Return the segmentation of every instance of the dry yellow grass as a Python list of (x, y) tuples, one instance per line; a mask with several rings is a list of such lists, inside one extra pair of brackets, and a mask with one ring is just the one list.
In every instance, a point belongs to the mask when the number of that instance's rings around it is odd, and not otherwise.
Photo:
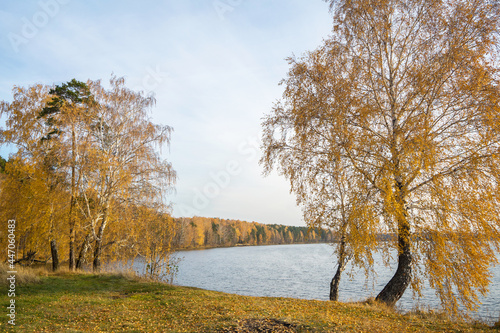
[[(39, 275), (47, 271), (44, 269), (36, 269), (26, 268), (19, 265), (15, 267), (16, 286), (21, 286), (26, 284), (35, 283), (40, 281)], [(7, 279), (11, 275), (7, 272), (12, 271), (6, 263), (0, 263), (0, 285), (6, 285), (9, 283)]]

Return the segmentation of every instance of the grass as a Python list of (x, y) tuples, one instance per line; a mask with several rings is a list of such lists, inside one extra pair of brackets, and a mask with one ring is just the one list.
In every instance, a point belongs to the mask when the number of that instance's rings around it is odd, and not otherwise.
[[(39, 281), (39, 275), (40, 275), (47, 271), (44, 269), (36, 270), (29, 268), (25, 268), (21, 266), (16, 266), (15, 271), (16, 269), (16, 285), (22, 285), (26, 284), (35, 283)], [(9, 283), (7, 279), (12, 275), (6, 272), (11, 271), (8, 266), (8, 265), (4, 263), (0, 263), (0, 287), (7, 286)]]
[[(190, 332), (247, 332), (257, 324), (267, 320), (292, 324), (291, 331), (306, 332), (494, 332), (498, 330), (479, 323), (453, 322), (434, 314), (411, 314), (403, 315), (372, 302), (352, 304), (282, 298), (269, 298), (249, 297), (185, 287), (172, 286), (162, 283), (148, 281), (124, 274), (90, 274), (64, 272), (56, 274), (46, 274), (30, 282), (16, 286), (16, 307), (17, 313), (15, 330), (7, 324), (6, 309), (9, 299), (5, 291), (0, 296), (0, 303), (6, 314), (1, 314), (0, 332)], [(247, 330), (243, 330), (243, 325), (247, 325)]]

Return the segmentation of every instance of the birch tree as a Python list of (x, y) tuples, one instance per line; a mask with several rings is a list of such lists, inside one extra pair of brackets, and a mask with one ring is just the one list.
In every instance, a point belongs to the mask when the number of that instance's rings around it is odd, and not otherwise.
[[(330, 283), (330, 300), (337, 301), (338, 299), (341, 276), (348, 263), (351, 259), (354, 265), (364, 269), (367, 277), (373, 262), (372, 253), (375, 249), (376, 245), (377, 226), (374, 222), (377, 209), (371, 197), (372, 193), (359, 183), (356, 183), (355, 174), (346, 165), (341, 168), (332, 169), (325, 167), (320, 173), (315, 163), (309, 164), (302, 161), (300, 175), (306, 178), (296, 176), (291, 184), (297, 195), (297, 201), (303, 208), (304, 220), (308, 226), (318, 228), (327, 228), (334, 232), (336, 236), (337, 269)], [(340, 162), (334, 163), (338, 166)]]
[(172, 130), (169, 126), (153, 124), (148, 113), (155, 102), (154, 96), (145, 96), (140, 92), (135, 92), (125, 87), (125, 82), (123, 78), (111, 77), (110, 82), (111, 89), (105, 89), (99, 81), (89, 82), (90, 89), (98, 106), (97, 121), (92, 124), (93, 130), (93, 154), (94, 168), (87, 171), (85, 182), (92, 184), (94, 205), (97, 212), (95, 223), (92, 227), (95, 237), (93, 261), (93, 270), (99, 270), (101, 265), (101, 256), (104, 237), (113, 204), (129, 203), (149, 207), (157, 207), (165, 204), (165, 196), (175, 182), (176, 174), (169, 162), (164, 160), (160, 153), (160, 147), (170, 144), (170, 135)]
[[(27, 88), (14, 87), (14, 97), (12, 102), (1, 101), (1, 113), (7, 117), (6, 126), (0, 133), (1, 144), (6, 143), (14, 144), (19, 149), (13, 155), (19, 166), (26, 166), (31, 186), (22, 183), (30, 197), (31, 216), (24, 214), (22, 223), (37, 223), (41, 230), (50, 230), (51, 235), (68, 235), (68, 257), (71, 268), (82, 268), (88, 253), (92, 252), (94, 270), (100, 270), (104, 250), (107, 259), (120, 254), (120, 247), (130, 244), (129, 237), (139, 230), (137, 221), (127, 224), (127, 218), (119, 215), (127, 205), (148, 209), (162, 216), (168, 212), (166, 196), (173, 186), (176, 176), (171, 164), (162, 157), (160, 149), (170, 143), (171, 127), (153, 123), (150, 117), (150, 111), (155, 102), (154, 98), (127, 89), (122, 78), (111, 77), (109, 89), (104, 88), (99, 81), (88, 81), (84, 83), (73, 80), (60, 86), (35, 85)], [(10, 201), (19, 202), (14, 191), (2, 191), (1, 195)], [(55, 213), (46, 214), (51, 203), (57, 204), (58, 220), (54, 220)], [(66, 223), (61, 223), (61, 211), (66, 215)], [(44, 239), (41, 232), (33, 236)], [(9, 182), (15, 186), (19, 179)], [(43, 213), (44, 219), (35, 217)], [(36, 174), (37, 183), (32, 180)], [(36, 195), (41, 200), (33, 200)], [(160, 223), (157, 219), (151, 223)], [(166, 228), (164, 234), (171, 230)], [(142, 223), (150, 222), (143, 219)], [(4, 176), (2, 182), (6, 185)]]
[[(275, 167), (291, 181), (293, 191), (298, 193), (294, 184), (298, 180), (315, 185), (314, 177), (304, 174), (303, 163), (320, 171), (347, 164), (359, 181), (350, 184), (354, 193), (361, 189), (371, 192), (374, 205), (381, 208), (369, 223), (396, 236), (388, 244), (397, 252), (397, 270), (376, 299), (393, 306), (410, 285), (418, 294), (423, 276), (428, 279), (446, 310), (456, 314), (460, 303), (468, 310), (476, 309), (479, 294), (487, 293), (490, 265), (497, 262), (495, 254), (500, 245), (498, 168), (500, 129), (498, 39), (500, 17), (498, 1), (460, 0), (341, 0), (331, 2), (335, 21), (332, 35), (316, 50), (298, 59), (292, 58), (283, 96), (263, 122), (264, 133), (262, 162), (267, 172)], [(353, 237), (350, 242), (355, 245), (359, 240)]]

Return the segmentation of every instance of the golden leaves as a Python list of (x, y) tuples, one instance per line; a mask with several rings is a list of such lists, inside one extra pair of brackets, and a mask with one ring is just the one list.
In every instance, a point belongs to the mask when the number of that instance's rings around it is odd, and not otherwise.
[[(75, 256), (78, 251), (82, 260), (86, 259), (86, 254), (92, 251), (98, 267), (102, 246), (108, 259), (122, 252), (124, 247), (133, 245), (131, 240), (135, 235), (128, 226), (138, 226), (130, 221), (130, 210), (138, 206), (153, 210), (158, 214), (163, 215), (167, 205), (163, 197), (172, 187), (177, 176), (170, 163), (161, 158), (159, 148), (170, 143), (171, 127), (151, 123), (149, 112), (155, 102), (154, 98), (126, 88), (124, 79), (113, 76), (110, 80), (110, 89), (103, 88), (100, 81), (79, 82), (75, 80), (52, 89), (43, 85), (36, 85), (27, 88), (13, 87), (14, 99), (11, 103), (1, 102), (1, 114), (7, 116), (7, 129), (2, 131), (2, 143), (8, 142), (20, 148), (9, 163), (7, 178), (3, 183), (12, 185), (7, 192), (5, 186), (1, 193), (6, 202), (15, 201), (18, 216), (22, 216), (19, 224), (24, 228), (19, 236), (34, 239), (41, 249), (49, 236), (60, 239), (69, 234), (70, 252)], [(174, 223), (168, 223), (160, 216), (167, 229)], [(46, 250), (40, 251), (39, 256), (49, 256)], [(62, 249), (66, 250), (66, 242), (59, 242)], [(31, 200), (19, 200), (24, 196)], [(20, 191), (14, 191), (15, 184)]]
[[(298, 202), (304, 206), (305, 220), (311, 224), (324, 223), (339, 231), (344, 230), (353, 235), (348, 240), (355, 251), (362, 251), (359, 244), (367, 238), (355, 227), (360, 225), (366, 233), (390, 232), (399, 236), (399, 242), (390, 243), (397, 248), (399, 254), (415, 252), (413, 267), (417, 267), (419, 258), (427, 267), (414, 273), (431, 275), (443, 303), (452, 312), (457, 309), (457, 299), (470, 309), (487, 285), (489, 264), (496, 261), (494, 250), (500, 246), (498, 208), (500, 201), (498, 159), (500, 147), (499, 104), (500, 97), (498, 51), (494, 46), (500, 35), (500, 11), (491, 9), (492, 3), (477, 0), (449, 1), (354, 1), (332, 3), (336, 31), (318, 49), (292, 61), (283, 98), (263, 121), (263, 140), (264, 152), (261, 162), (268, 173), (274, 166), (289, 179)], [(369, 207), (366, 215), (361, 214), (354, 219), (361, 207)], [(474, 240), (467, 241), (465, 235), (476, 235)], [(350, 228), (342, 229), (343, 222)]]

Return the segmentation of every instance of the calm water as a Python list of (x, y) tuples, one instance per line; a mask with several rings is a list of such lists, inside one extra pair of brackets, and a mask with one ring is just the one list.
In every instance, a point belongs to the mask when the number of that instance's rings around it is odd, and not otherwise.
[[(283, 245), (227, 248), (179, 252), (179, 257), (183, 258), (179, 266), (179, 271), (175, 283), (180, 285), (253, 296), (290, 297), (294, 298), (328, 300), (329, 296), (329, 283), (335, 272), (336, 257), (332, 255), (334, 249), (328, 244), (306, 244), (304, 245)], [(396, 267), (388, 268), (382, 265), (380, 257), (375, 258), (377, 276), (369, 279), (367, 284), (363, 271), (355, 270), (352, 279), (348, 275), (352, 267), (347, 268), (342, 275), (339, 298), (342, 301), (358, 301), (376, 295), (390, 279)], [(495, 267), (489, 295), (481, 300), (483, 304), (476, 316), (489, 322), (498, 320), (500, 313), (500, 267)], [(422, 298), (413, 300), (411, 289), (407, 291), (397, 305), (400, 310), (409, 310), (418, 305), (422, 308), (439, 308), (439, 303), (433, 289), (424, 288)]]

